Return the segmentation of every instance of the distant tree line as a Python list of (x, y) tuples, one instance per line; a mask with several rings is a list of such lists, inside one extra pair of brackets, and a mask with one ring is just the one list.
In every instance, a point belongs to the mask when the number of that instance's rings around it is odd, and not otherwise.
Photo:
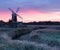
[(35, 22), (23, 23), (26, 25), (60, 25), (60, 22), (56, 22), (50, 21), (45, 21), (41, 22)]
[(5, 22), (1, 20), (0, 21), (0, 27), (16, 27), (17, 23), (19, 25), (21, 23), (24, 25), (60, 25), (60, 22), (56, 22), (50, 21), (42, 21), (44, 22), (41, 21), (37, 22), (33, 21), (35, 22), (30, 22), (26, 23), (22, 22), (12, 23), (11, 21)]

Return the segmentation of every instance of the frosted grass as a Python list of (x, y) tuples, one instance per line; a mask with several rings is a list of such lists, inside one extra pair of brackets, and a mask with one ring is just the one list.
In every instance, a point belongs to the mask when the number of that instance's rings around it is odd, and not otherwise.
[[(51, 26), (50, 29), (45, 28), (47, 29), (41, 29), (35, 30), (25, 35), (21, 36), (17, 39), (13, 40), (11, 38), (14, 34), (15, 36), (15, 32), (12, 34), (12, 32), (10, 37), (8, 32), (4, 33), (5, 32), (2, 33), (1, 31), (0, 38), (0, 50), (60, 50), (60, 30), (57, 30), (51, 29)], [(15, 31), (15, 29), (13, 30)], [(18, 30), (19, 30), (19, 29), (18, 28)]]
[[(60, 50), (60, 48), (56, 46), (52, 47), (47, 45), (49, 44), (45, 43), (39, 43), (35, 41), (30, 40), (32, 41), (26, 40), (21, 40), (23, 39), (19, 40), (12, 40), (11, 37), (10, 37), (5, 33), (6, 34), (1, 34), (0, 37), (0, 50)], [(28, 35), (31, 37), (29, 39), (34, 36), (37, 35), (38, 36), (40, 35), (35, 33), (34, 35), (30, 35), (32, 34)], [(25, 34), (24, 38), (26, 36)], [(40, 37), (40, 39), (41, 39), (41, 38)], [(35, 39), (34, 38), (34, 40), (35, 40)], [(38, 38), (38, 40), (39, 40), (39, 39)]]

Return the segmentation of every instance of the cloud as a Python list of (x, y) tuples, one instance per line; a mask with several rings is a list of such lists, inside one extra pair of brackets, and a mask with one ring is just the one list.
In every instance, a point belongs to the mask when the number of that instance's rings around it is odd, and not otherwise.
[(14, 8), (21, 7), (29, 9), (33, 9), (43, 11), (47, 12), (45, 11), (60, 11), (60, 0), (0, 0), (0, 9), (7, 9), (9, 7)]

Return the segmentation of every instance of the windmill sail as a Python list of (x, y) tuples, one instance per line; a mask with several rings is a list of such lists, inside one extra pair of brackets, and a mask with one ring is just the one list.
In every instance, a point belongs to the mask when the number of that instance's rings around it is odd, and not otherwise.
[(19, 8), (17, 8), (16, 13), (19, 11)]
[(21, 16), (17, 14), (17, 16), (22, 19), (23, 19)]
[(22, 19), (22, 17), (16, 13), (19, 11), (19, 7), (16, 11), (15, 13), (10, 7), (9, 9), (12, 13), (12, 22), (17, 22), (17, 16)]
[(10, 7), (9, 9), (13, 14), (14, 12)]

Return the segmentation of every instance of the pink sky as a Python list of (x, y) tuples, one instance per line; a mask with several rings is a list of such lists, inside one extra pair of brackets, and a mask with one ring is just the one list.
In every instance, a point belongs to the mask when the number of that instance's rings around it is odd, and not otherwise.
[[(43, 12), (35, 10), (28, 10), (26, 11), (18, 12), (18, 13), (23, 19), (23, 20), (18, 17), (17, 16), (18, 20), (19, 21), (27, 22), (38, 21), (60, 21), (60, 12), (56, 11), (58, 12)], [(11, 19), (11, 12), (9, 11), (0, 11), (0, 20), (2, 20), (6, 22), (10, 19)]]

